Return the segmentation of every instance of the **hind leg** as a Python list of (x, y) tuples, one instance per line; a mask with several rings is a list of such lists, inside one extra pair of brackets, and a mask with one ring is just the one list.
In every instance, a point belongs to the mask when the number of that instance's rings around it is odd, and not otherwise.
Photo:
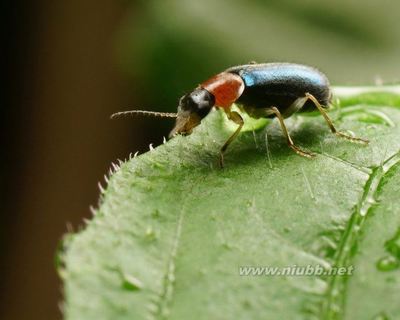
[(328, 115), (325, 110), (314, 96), (309, 93), (306, 93), (305, 96), (307, 100), (303, 102), (305, 103), (308, 99), (311, 100), (322, 115), (323, 116), (331, 131), (333, 133), (339, 137), (344, 138), (350, 141), (359, 143), (368, 144), (369, 140), (361, 138), (353, 137), (342, 132), (337, 130), (334, 125), (332, 121)]

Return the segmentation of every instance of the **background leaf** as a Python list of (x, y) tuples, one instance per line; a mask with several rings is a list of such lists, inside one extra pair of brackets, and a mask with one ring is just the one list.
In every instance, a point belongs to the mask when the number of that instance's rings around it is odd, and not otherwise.
[[(399, 296), (400, 210), (398, 206), (400, 167), (400, 99), (398, 94), (367, 91), (358, 95), (342, 89), (340, 105), (330, 113), (339, 129), (351, 131), (372, 141), (368, 146), (353, 144), (333, 136), (318, 113), (296, 115), (286, 121), (293, 138), (297, 144), (318, 154), (315, 160), (302, 158), (288, 148), (276, 120), (258, 129), (244, 131), (233, 144), (226, 155), (226, 166), (222, 171), (217, 167), (218, 150), (232, 130), (222, 113), (214, 111), (188, 137), (177, 137), (157, 148), (116, 166), (93, 218), (82, 231), (66, 238), (59, 268), (65, 287), (65, 314), (68, 319), (367, 319), (374, 317), (393, 319), (400, 314)], [(262, 266), (283, 267), (313, 265), (328, 269), (333, 266), (354, 266), (353, 276), (239, 276), (240, 266)]]

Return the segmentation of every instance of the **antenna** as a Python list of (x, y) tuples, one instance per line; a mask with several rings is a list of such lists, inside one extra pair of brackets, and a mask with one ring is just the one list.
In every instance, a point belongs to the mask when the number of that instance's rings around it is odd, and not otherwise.
[(156, 112), (152, 111), (138, 110), (130, 110), (128, 111), (124, 111), (115, 113), (110, 116), (111, 119), (114, 119), (122, 116), (133, 115), (148, 116), (159, 117), (166, 118), (164, 117), (173, 118), (177, 118), (177, 113)]

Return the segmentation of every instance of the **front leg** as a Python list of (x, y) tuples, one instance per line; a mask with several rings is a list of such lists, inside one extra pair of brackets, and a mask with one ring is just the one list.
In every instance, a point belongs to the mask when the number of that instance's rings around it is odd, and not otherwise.
[(238, 112), (225, 109), (225, 113), (227, 114), (228, 119), (238, 124), (238, 128), (235, 131), (224, 144), (221, 148), (220, 151), (219, 163), (221, 168), (225, 167), (224, 166), (224, 154), (230, 144), (237, 136), (241, 130), (243, 126), (244, 122), (243, 119)]

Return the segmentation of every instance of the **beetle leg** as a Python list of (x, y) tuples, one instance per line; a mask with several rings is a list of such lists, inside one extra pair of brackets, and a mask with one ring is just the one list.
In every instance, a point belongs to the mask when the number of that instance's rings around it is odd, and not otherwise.
[(296, 99), (282, 114), (283, 117), (285, 118), (289, 117), (293, 114), (297, 112), (301, 109), (302, 109), (305, 103), (307, 102), (308, 98), (308, 97), (304, 96), (306, 97), (301, 97)]
[(225, 167), (224, 166), (224, 153), (227, 149), (230, 144), (237, 136), (241, 130), (243, 126), (244, 122), (243, 119), (238, 112), (227, 110), (225, 109), (228, 119), (238, 124), (238, 128), (235, 131), (228, 139), (221, 148), (220, 151), (219, 163), (221, 168)]
[(308, 93), (305, 94), (305, 95), (307, 99), (311, 100), (320, 112), (324, 118), (330, 129), (332, 133), (333, 133), (338, 136), (354, 142), (366, 144), (370, 143), (369, 142), (369, 140), (361, 138), (353, 137), (342, 132), (337, 130), (334, 125), (332, 121), (324, 109), (318, 101), (312, 94)]
[(269, 113), (271, 113), (269, 111), (276, 115), (280, 123), (281, 128), (287, 140), (289, 147), (293, 149), (296, 153), (302, 156), (309, 158), (311, 158), (315, 156), (315, 154), (307, 151), (305, 151), (295, 145), (293, 141), (290, 136), (286, 126), (284, 122), (284, 119), (282, 115), (279, 110), (275, 107), (270, 107), (272, 108), (268, 108), (264, 109)]

